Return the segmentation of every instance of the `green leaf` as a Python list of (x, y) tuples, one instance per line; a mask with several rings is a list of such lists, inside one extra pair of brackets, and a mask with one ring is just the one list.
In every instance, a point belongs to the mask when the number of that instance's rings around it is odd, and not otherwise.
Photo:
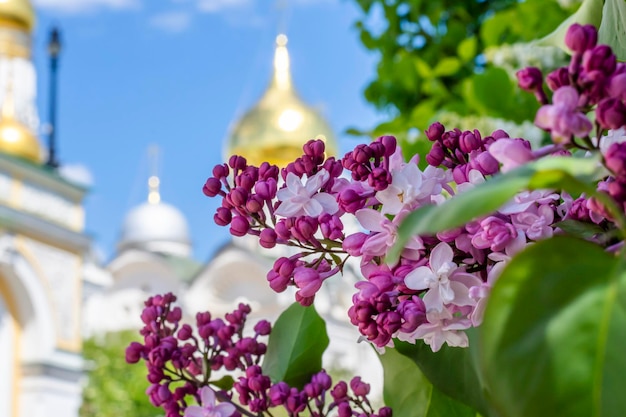
[(310, 381), (310, 377), (321, 370), (322, 356), (329, 342), (324, 320), (320, 317), (313, 306), (303, 307), (298, 303), (294, 303), (279, 316), (270, 335), (267, 352), (262, 366), (265, 374), (269, 375), (273, 382), (283, 381), (294, 387), (302, 388), (304, 384)]
[(209, 384), (217, 387), (223, 390), (227, 391), (233, 388), (234, 380), (231, 375), (224, 375), (223, 377), (218, 380), (213, 381), (209, 381)]
[(477, 51), (477, 38), (474, 36), (467, 38), (460, 42), (457, 48), (457, 53), (462, 62), (467, 62), (472, 60), (475, 58)]
[(490, 401), (500, 417), (544, 416), (593, 417), (621, 417), (626, 409), (626, 397), (623, 393), (624, 376), (626, 372), (626, 265), (626, 257), (611, 255), (595, 244), (569, 237), (556, 237), (532, 245), (515, 257), (505, 269), (492, 290), (479, 333), (479, 349), (480, 367), (491, 391)]
[(468, 191), (455, 196), (439, 206), (424, 206), (409, 214), (400, 225), (396, 242), (388, 254), (388, 263), (395, 263), (408, 240), (415, 235), (431, 235), (461, 226), (472, 220), (495, 211), (524, 189), (534, 189), (545, 188), (562, 189), (573, 193), (588, 192), (589, 195), (597, 196), (617, 215), (610, 202), (593, 188), (585, 183), (595, 176), (599, 166), (596, 158), (550, 157), (541, 159), (496, 176)]
[(619, 60), (626, 61), (626, 29), (625, 25), (626, 19), (626, 0), (606, 0), (604, 5), (602, 21), (599, 28), (598, 37), (599, 43), (609, 45)]
[(565, 46), (565, 36), (569, 27), (574, 23), (585, 24), (590, 24), (599, 27), (604, 18), (603, 11), (604, 0), (584, 0), (577, 11), (564, 21), (551, 33), (536, 42), (539, 45), (549, 45), (558, 47), (569, 53), (572, 52)]
[[(485, 415), (489, 415), (488, 407), (484, 400), (483, 385), (475, 369), (473, 359), (473, 340), (470, 344), (470, 348), (458, 348), (445, 345), (437, 352), (433, 352), (430, 347), (422, 341), (411, 344), (404, 342), (394, 341), (395, 349), (418, 367), (417, 373), (424, 375), (441, 394), (449, 397)], [(386, 352), (382, 359), (388, 354)]]
[(438, 77), (443, 76), (449, 76), (454, 74), (459, 71), (461, 67), (461, 63), (458, 58), (454, 57), (444, 57), (439, 60), (433, 71), (434, 75)]
[[(393, 417), (476, 417), (476, 411), (469, 407), (449, 397), (433, 386), (412, 360), (393, 349), (388, 349), (380, 358), (384, 371), (384, 386), (383, 393), (385, 404), (393, 409)], [(452, 374), (448, 379), (453, 380)]]
[(559, 228), (571, 235), (582, 238), (589, 239), (604, 233), (603, 229), (597, 225), (593, 223), (584, 222), (571, 219), (567, 219), (557, 223), (554, 226)]

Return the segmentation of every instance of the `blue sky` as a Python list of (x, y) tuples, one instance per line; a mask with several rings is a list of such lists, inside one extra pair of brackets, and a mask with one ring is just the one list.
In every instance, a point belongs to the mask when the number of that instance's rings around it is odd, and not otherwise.
[(112, 256), (124, 216), (132, 207), (146, 200), (149, 173), (148, 150), (153, 143), (161, 149), (160, 177), (162, 200), (177, 207), (186, 215), (190, 226), (196, 260), (205, 260), (228, 236), (227, 231), (212, 224), (213, 212), (218, 203), (203, 196), (201, 187), (215, 164), (221, 162), (221, 147), (233, 121), (255, 102), (265, 89), (271, 75), (274, 37), (284, 27), (288, 35), (293, 79), (301, 97), (322, 111), (338, 134), (345, 150), (356, 142), (340, 133), (349, 126), (372, 127), (380, 117), (362, 98), (363, 88), (375, 73), (375, 58), (361, 47), (352, 25), (359, 12), (351, 0), (288, 0), (286, 8), (280, 9), (276, 0), (33, 0), (38, 19), (33, 42), (35, 64), (38, 71), (38, 104), (41, 121), (46, 122), (48, 65), (45, 50), (49, 28), (54, 24), (60, 25), (64, 46), (60, 63), (58, 138), (59, 158), (63, 164), (87, 169), (94, 183), (86, 200), (87, 228), (107, 260)]

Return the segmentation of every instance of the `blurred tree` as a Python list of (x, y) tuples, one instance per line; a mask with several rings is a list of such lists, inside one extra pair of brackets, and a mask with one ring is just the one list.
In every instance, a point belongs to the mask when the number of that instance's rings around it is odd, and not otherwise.
[(532, 117), (538, 107), (533, 96), (517, 90), (512, 74), (489, 63), (485, 54), (486, 50), (533, 40), (554, 30), (577, 6), (577, 1), (525, 0), (355, 0), (364, 14), (355, 24), (362, 43), (367, 49), (378, 54), (377, 77), (365, 88), (365, 96), (368, 101), (389, 115), (390, 120), (374, 128), (369, 134), (375, 136), (385, 133), (392, 133), (404, 140), (411, 129), (423, 130), (439, 112), (451, 113), (461, 116), (488, 116), (507, 119), (519, 123)]
[(163, 415), (162, 411), (151, 404), (145, 392), (149, 384), (147, 380), (145, 366), (130, 366), (125, 361), (125, 348), (134, 340), (139, 339), (136, 331), (123, 331), (104, 335), (89, 339), (84, 342), (83, 351), (85, 359), (91, 368), (88, 372), (88, 381), (83, 393), (83, 401), (80, 411), (80, 417), (155, 417)]

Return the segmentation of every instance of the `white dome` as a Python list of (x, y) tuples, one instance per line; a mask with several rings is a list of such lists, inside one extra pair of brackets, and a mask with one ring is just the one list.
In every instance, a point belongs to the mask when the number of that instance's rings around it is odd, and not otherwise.
[(168, 204), (160, 202), (158, 203), (144, 203), (134, 208), (127, 214), (122, 227), (118, 248), (120, 252), (126, 249), (135, 248), (155, 252), (168, 253), (183, 256), (190, 256), (191, 246), (187, 221), (181, 212), (176, 208)]

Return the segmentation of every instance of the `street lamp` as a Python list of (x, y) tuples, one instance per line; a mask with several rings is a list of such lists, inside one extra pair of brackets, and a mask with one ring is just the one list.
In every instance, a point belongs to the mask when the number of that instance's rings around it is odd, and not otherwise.
[(49, 100), (49, 119), (48, 142), (48, 158), (46, 165), (50, 167), (55, 168), (59, 166), (56, 156), (56, 118), (57, 96), (57, 85), (58, 79), (57, 74), (58, 64), (58, 60), (62, 47), (59, 29), (55, 27), (51, 31), (47, 47), (50, 60)]

